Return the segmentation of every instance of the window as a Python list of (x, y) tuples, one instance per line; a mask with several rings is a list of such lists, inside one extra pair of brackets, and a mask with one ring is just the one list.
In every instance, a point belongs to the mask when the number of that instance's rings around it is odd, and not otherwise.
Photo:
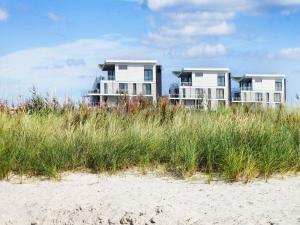
[(203, 77), (203, 73), (201, 72), (196, 72), (195, 75), (197, 77)]
[(281, 102), (281, 93), (274, 93), (274, 102)]
[(137, 93), (136, 83), (133, 83), (133, 95), (136, 95)]
[(282, 81), (275, 81), (275, 91), (282, 91)]
[(151, 84), (143, 84), (143, 95), (151, 95), (152, 93), (151, 88)]
[(261, 93), (255, 93), (255, 101), (263, 101), (263, 94)]
[(208, 88), (208, 99), (211, 99), (211, 88)]
[(204, 92), (202, 88), (196, 88), (195, 90), (196, 94), (196, 98), (203, 98), (204, 96)]
[(151, 65), (148, 65), (144, 66), (144, 80), (147, 81), (152, 81), (153, 79), (153, 66)]
[(270, 93), (266, 93), (266, 101), (269, 102), (270, 101), (269, 94)]
[(218, 86), (225, 86), (225, 73), (219, 73), (217, 78), (218, 82)]
[(113, 71), (108, 71), (108, 80), (115, 80), (115, 72)]
[(183, 96), (184, 99), (186, 96), (186, 89), (184, 88), (182, 88)]
[(126, 83), (119, 83), (119, 92), (120, 94), (124, 94), (128, 93), (128, 84)]
[(255, 82), (260, 83), (262, 82), (262, 79), (261, 78), (257, 78), (256, 77)]
[(119, 70), (127, 70), (128, 68), (128, 66), (126, 65), (120, 65), (118, 66)]
[(224, 99), (224, 89), (216, 89), (216, 98), (219, 99)]
[(108, 84), (106, 83), (104, 83), (104, 94), (108, 94)]

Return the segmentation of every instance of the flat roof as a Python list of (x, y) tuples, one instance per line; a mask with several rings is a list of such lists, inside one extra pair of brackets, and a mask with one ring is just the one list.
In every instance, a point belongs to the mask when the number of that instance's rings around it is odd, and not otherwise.
[(283, 74), (274, 74), (270, 73), (268, 74), (246, 74), (242, 76), (236, 76), (232, 77), (232, 79), (237, 81), (239, 82), (245, 80), (247, 80), (253, 78), (285, 78), (285, 75)]
[(283, 78), (286, 76), (283, 74), (275, 74), (269, 73), (271, 74), (245, 74), (244, 77), (248, 78), (255, 77), (253, 78), (258, 77), (268, 77), (275, 78), (280, 77), (278, 78)]
[(231, 70), (228, 68), (214, 68), (210, 67), (212, 68), (184, 68), (180, 71), (176, 71), (172, 72), (177, 76), (179, 77), (183, 74), (189, 72), (198, 72), (196, 71), (205, 72), (228, 72)]
[(202, 71), (228, 71), (231, 69), (227, 68), (183, 68), (182, 70), (183, 72), (187, 72)]
[(156, 60), (116, 60), (113, 59), (109, 60), (105, 60), (105, 62), (103, 63), (108, 64), (114, 64), (118, 63), (131, 64), (158, 64), (158, 61)]

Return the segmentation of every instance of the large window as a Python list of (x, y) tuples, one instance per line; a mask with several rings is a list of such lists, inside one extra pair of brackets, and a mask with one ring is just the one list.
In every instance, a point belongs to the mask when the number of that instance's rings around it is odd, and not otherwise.
[(225, 86), (225, 73), (219, 73), (218, 76), (217, 81), (218, 79), (218, 86)]
[(133, 95), (136, 95), (137, 94), (137, 90), (136, 83), (133, 83)]
[(119, 70), (127, 70), (128, 68), (128, 66), (126, 65), (120, 65), (118, 66)]
[(144, 80), (147, 81), (152, 81), (153, 79), (153, 66), (151, 65), (145, 65), (144, 68)]
[(184, 99), (186, 96), (186, 89), (184, 88), (182, 88), (183, 96)]
[(224, 99), (224, 89), (216, 89), (216, 98), (219, 99)]
[(128, 84), (126, 83), (119, 83), (119, 92), (120, 94), (124, 94), (128, 93)]
[(115, 71), (108, 71), (108, 80), (115, 80)]
[(104, 94), (108, 94), (108, 84), (106, 83), (104, 83)]
[(282, 91), (282, 81), (275, 81), (275, 91)]
[(255, 93), (255, 100), (258, 101), (263, 101), (263, 94), (261, 93)]
[(151, 95), (152, 93), (151, 88), (151, 84), (143, 84), (143, 95)]
[(203, 98), (204, 96), (204, 92), (202, 88), (196, 88), (195, 90), (196, 94), (196, 98)]
[(201, 72), (195, 72), (195, 76), (198, 77), (203, 77), (203, 73)]
[(281, 93), (274, 93), (274, 102), (281, 102)]

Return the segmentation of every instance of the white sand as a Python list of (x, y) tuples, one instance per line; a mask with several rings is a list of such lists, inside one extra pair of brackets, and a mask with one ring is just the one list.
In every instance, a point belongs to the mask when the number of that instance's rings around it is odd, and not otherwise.
[(41, 224), (132, 224), (159, 224), (163, 225), (192, 224), (226, 224), (230, 225), (239, 224), (248, 225), (263, 224), (280, 224), (287, 225), (300, 224), (300, 177), (274, 178), (268, 181), (258, 181), (248, 184), (235, 183), (230, 185), (222, 182), (216, 182), (208, 184), (203, 180), (191, 181), (177, 180), (170, 178), (160, 178), (149, 175), (128, 174), (111, 176), (84, 174), (77, 173), (66, 176), (60, 181), (32, 181), (22, 184), (4, 181), (0, 182), (0, 224), (16, 224), (20, 225)]

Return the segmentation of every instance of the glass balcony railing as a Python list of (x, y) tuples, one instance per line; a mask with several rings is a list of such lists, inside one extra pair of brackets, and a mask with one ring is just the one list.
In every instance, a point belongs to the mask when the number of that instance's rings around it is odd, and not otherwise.
[(192, 82), (181, 82), (181, 86), (192, 86)]
[(243, 91), (252, 91), (253, 90), (252, 86), (242, 86), (239, 88)]
[(89, 89), (88, 94), (95, 94), (100, 93), (100, 89), (95, 89), (97, 90), (90, 90)]
[(241, 101), (242, 100), (241, 97), (235, 96), (236, 97), (232, 97), (232, 101), (234, 102), (235, 101)]

